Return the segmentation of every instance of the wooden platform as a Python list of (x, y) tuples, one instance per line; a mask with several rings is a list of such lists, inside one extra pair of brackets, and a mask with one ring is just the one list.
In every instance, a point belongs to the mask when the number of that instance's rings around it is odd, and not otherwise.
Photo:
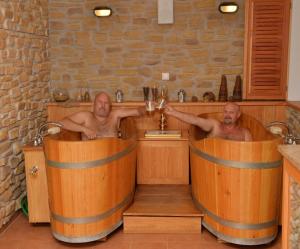
[(195, 207), (192, 200), (190, 186), (188, 185), (138, 185), (133, 204), (123, 213), (124, 223), (124, 232), (127, 233), (201, 233), (201, 220), (203, 215)]

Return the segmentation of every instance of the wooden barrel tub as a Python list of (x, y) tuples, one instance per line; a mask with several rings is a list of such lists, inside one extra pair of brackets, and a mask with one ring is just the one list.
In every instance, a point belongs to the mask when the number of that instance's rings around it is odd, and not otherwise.
[[(276, 237), (278, 229), (278, 219), (281, 196), (282, 172), (282, 158), (280, 154), (277, 150), (277, 145), (281, 143), (282, 139), (273, 135), (264, 128), (257, 120), (249, 116), (243, 115), (240, 119), (241, 126), (248, 128), (251, 132), (254, 140), (250, 142), (244, 142), (228, 140), (217, 138), (205, 138), (205, 134), (200, 128), (192, 127), (190, 133), (190, 153), (192, 193), (195, 205), (204, 212), (203, 225), (212, 233), (219, 238), (225, 241), (236, 244), (245, 245), (256, 245), (269, 243)], [(205, 117), (212, 117), (222, 120), (222, 114), (216, 114), (199, 115)]]
[(121, 225), (123, 212), (133, 200), (135, 188), (136, 162), (136, 138), (133, 126), (133, 120), (126, 119), (122, 124), (123, 130), (123, 138), (103, 138), (95, 140), (81, 141), (79, 134), (62, 131), (60, 134), (46, 137), (44, 141), (44, 149), (46, 161), (47, 177), (49, 196), (49, 204), (51, 215), (50, 219), (52, 232), (55, 238), (61, 241), (72, 243), (80, 243), (98, 240), (105, 237)]

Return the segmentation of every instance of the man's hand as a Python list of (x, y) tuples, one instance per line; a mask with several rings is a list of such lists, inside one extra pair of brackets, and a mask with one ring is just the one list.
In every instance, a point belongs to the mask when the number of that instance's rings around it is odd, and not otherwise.
[(83, 132), (86, 137), (90, 140), (98, 138), (97, 137), (97, 133), (94, 131), (88, 128), (84, 128)]
[(169, 115), (172, 115), (174, 113), (175, 109), (167, 104), (165, 106), (164, 112)]

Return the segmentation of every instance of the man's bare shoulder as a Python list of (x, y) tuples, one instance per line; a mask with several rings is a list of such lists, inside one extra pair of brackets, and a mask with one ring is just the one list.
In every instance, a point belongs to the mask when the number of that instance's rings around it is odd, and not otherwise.
[(66, 117), (66, 118), (75, 119), (81, 119), (85, 118), (83, 119), (91, 118), (93, 117), (93, 113), (89, 111), (80, 111), (76, 112)]
[(219, 126), (223, 123), (217, 119), (213, 118), (207, 118), (207, 120), (206, 118), (207, 122), (209, 122), (212, 126), (216, 128), (217, 127), (221, 127)]

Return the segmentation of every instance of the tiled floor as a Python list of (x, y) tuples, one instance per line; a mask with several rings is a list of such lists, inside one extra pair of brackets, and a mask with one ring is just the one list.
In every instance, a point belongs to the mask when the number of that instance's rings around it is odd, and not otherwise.
[(0, 249), (48, 249), (77, 248), (100, 249), (199, 249), (219, 249), (240, 248), (281, 249), (280, 237), (272, 244), (265, 246), (256, 246), (248, 247), (236, 246), (217, 242), (216, 238), (204, 230), (201, 235), (197, 234), (196, 235), (184, 234), (179, 235), (177, 234), (124, 234), (121, 228), (111, 235), (106, 242), (96, 242), (85, 244), (67, 244), (56, 241), (51, 235), (50, 226), (46, 224), (44, 225), (30, 225), (25, 217), (21, 213), (0, 235)]

